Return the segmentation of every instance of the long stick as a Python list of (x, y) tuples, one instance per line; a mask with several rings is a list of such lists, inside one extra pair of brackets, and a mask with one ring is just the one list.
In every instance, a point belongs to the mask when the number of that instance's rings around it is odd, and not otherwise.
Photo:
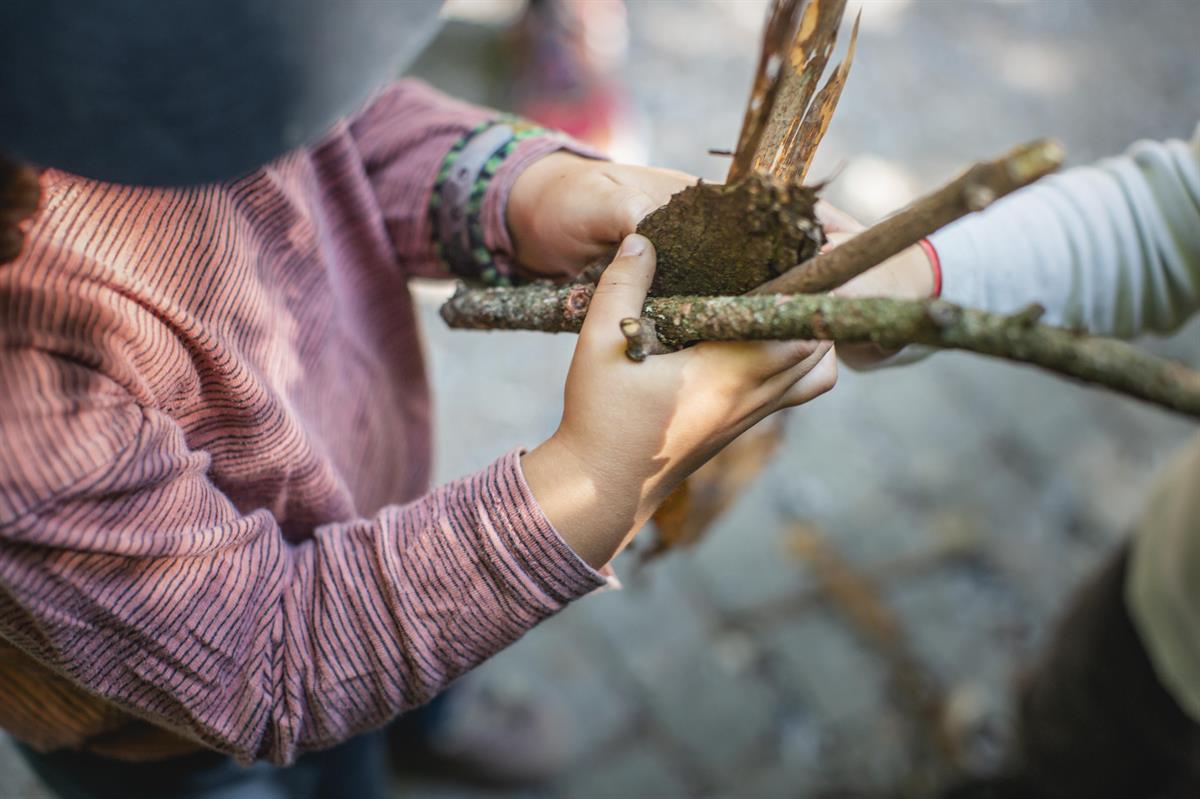
[(926, 195), (834, 248), (805, 262), (752, 290), (750, 294), (807, 294), (823, 292), (839, 286), (968, 213), (981, 210), (999, 198), (1048, 174), (1061, 165), (1065, 149), (1053, 139), (1041, 139), (1021, 146), (995, 160), (977, 163), (951, 182)]
[[(1086, 383), (1097, 385), (1200, 419), (1200, 373), (1180, 363), (1157, 358), (1126, 343), (1039, 324), (1041, 309), (1035, 306), (1020, 313), (1006, 316), (960, 307), (942, 300), (910, 301), (883, 299), (850, 299), (819, 295), (761, 295), (757, 296), (649, 298), (642, 315), (653, 321), (659, 336), (668, 346), (703, 340), (755, 340), (818, 339), (857, 343), (872, 342), (891, 349), (914, 343), (945, 349), (959, 349), (1034, 365)], [(461, 290), (441, 308), (442, 317), (453, 328), (579, 332), (592, 291), (588, 286), (557, 287), (536, 285), (518, 289)]]

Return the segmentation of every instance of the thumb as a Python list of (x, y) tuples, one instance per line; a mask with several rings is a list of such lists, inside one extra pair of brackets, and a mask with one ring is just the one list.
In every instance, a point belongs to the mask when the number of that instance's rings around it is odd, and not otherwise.
[(591, 300), (581, 333), (581, 338), (586, 341), (606, 344), (616, 341), (625, 342), (618, 326), (623, 318), (639, 317), (654, 273), (656, 260), (654, 248), (649, 239), (637, 234), (631, 234), (624, 239), (613, 262), (603, 272)]
[(614, 187), (609, 199), (605, 204), (608, 211), (608, 218), (602, 222), (604, 230), (596, 231), (600, 240), (615, 241), (633, 233), (642, 219), (659, 205), (645, 192), (631, 186), (619, 185)]

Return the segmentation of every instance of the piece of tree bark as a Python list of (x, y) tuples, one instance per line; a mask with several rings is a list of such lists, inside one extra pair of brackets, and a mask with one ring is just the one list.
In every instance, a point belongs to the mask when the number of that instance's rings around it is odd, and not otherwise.
[(794, 123), (795, 128), (780, 154), (771, 171), (783, 180), (791, 182), (802, 182), (806, 177), (817, 147), (827, 131), (853, 62), (862, 13), (860, 9), (853, 26), (846, 56), (814, 98), (803, 118)]
[(816, 255), (826, 240), (814, 209), (820, 186), (804, 186), (800, 183), (831, 118), (852, 63), (859, 22), (855, 22), (848, 54), (819, 92), (815, 90), (836, 42), (847, 0), (776, 0), (768, 17), (758, 69), (726, 185), (701, 183), (678, 193), (640, 223), (637, 230), (656, 245), (658, 261), (651, 294), (656, 296), (741, 294), (785, 273)]
[(840, 245), (753, 289), (756, 294), (776, 293), (781, 294), (816, 293), (833, 289), (969, 213), (982, 210), (996, 200), (1054, 171), (1061, 165), (1065, 152), (1061, 144), (1051, 139), (1041, 139), (1020, 146), (1000, 158), (975, 164), (957, 178), (854, 236)]
[(765, 174), (754, 173), (733, 185), (699, 184), (676, 193), (667, 204), (648, 215), (637, 228), (656, 245), (657, 264), (650, 294), (658, 296), (686, 294), (716, 295), (741, 294), (792, 269), (798, 263), (815, 255), (826, 240), (814, 212), (819, 188), (790, 184)]
[[(1035, 307), (1009, 316), (960, 307), (943, 300), (913, 301), (885, 299), (851, 299), (822, 295), (758, 295), (746, 296), (650, 298), (642, 314), (653, 322), (662, 341), (671, 347), (702, 340), (761, 340), (816, 339), (875, 344), (892, 349), (911, 344), (968, 351), (1031, 364), (1083, 382), (1101, 386), (1200, 419), (1200, 373), (1182, 364), (1157, 358), (1126, 343), (1039, 324), (1040, 308)], [(518, 289), (461, 290), (442, 307), (442, 316), (451, 327), (473, 329), (538, 330), (548, 332), (578, 332), (585, 314), (585, 288), (537, 285)]]
[(836, 70), (815, 101), (813, 96), (834, 48), (847, 0), (778, 0), (773, 5), (766, 24), (756, 75), (726, 183), (733, 184), (754, 173), (770, 174), (789, 183), (802, 180), (836, 103), (849, 68), (850, 56)]

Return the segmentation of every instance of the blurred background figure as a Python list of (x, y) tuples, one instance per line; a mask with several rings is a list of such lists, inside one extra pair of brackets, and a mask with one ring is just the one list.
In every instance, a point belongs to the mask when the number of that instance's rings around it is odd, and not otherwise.
[(619, 80), (619, 71), (628, 47), (628, 27), (624, 0), (528, 0), (525, 10), (509, 34), (516, 74), (513, 83), (513, 106), (517, 113), (550, 128), (561, 130), (606, 152), (619, 139), (627, 108), (627, 94)]
[(445, 35), (468, 43), (484, 54), (484, 74), (462, 67), (454, 68), (451, 83), (471, 98), (513, 111), (551, 129), (558, 129), (609, 154), (620, 162), (644, 163), (648, 152), (644, 134), (650, 129), (644, 114), (639, 114), (625, 68), (630, 44), (629, 20), (625, 0), (449, 0), (445, 13), (452, 20)]

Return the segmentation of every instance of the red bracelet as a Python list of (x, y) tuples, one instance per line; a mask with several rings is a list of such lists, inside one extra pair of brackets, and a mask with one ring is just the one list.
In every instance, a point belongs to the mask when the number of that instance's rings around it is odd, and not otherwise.
[(935, 248), (927, 238), (923, 238), (918, 243), (927, 256), (933, 276), (933, 290), (931, 296), (933, 298), (937, 298), (941, 296), (943, 279), (942, 274), (942, 269), (939, 256)]

